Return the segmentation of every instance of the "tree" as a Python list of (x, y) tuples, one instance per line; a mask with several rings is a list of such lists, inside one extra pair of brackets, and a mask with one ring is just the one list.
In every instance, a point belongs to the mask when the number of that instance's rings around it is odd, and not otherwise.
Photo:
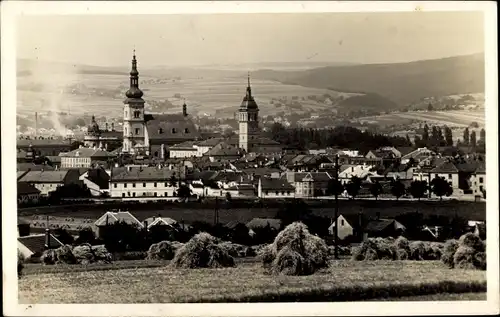
[(79, 231), (78, 236), (79, 237), (75, 240), (75, 244), (78, 245), (86, 243), (93, 244), (94, 244), (96, 239), (94, 231), (89, 227), (86, 227)]
[(426, 181), (422, 181), (414, 180), (416, 181), (412, 181), (412, 182), (409, 189), (411, 195), (419, 200), (423, 197), (424, 197), (427, 190), (427, 183)]
[(439, 146), (445, 146), (446, 144), (446, 142), (441, 128), (439, 127), (437, 127), (437, 131), (438, 141)]
[(451, 186), (445, 179), (440, 177), (435, 177), (431, 182), (432, 192), (442, 200), (442, 197), (446, 195), (446, 196), (450, 196), (453, 192), (453, 188)]
[(370, 187), (370, 191), (373, 196), (378, 200), (378, 196), (383, 192), (383, 189), (381, 185), (378, 181), (375, 181)]
[(469, 129), (467, 128), (466, 127), (463, 133), (463, 141), (464, 145), (469, 145)]
[(434, 110), (432, 105), (433, 104), (429, 103), (427, 109), (429, 111), (433, 111)]
[(391, 194), (397, 198), (397, 200), (402, 196), (403, 196), (406, 191), (406, 189), (404, 185), (401, 181), (402, 180), (397, 179), (397, 180), (392, 181), (391, 186)]
[(450, 128), (446, 126), (444, 128), (444, 132), (445, 142), (447, 146), (453, 146), (453, 136), (451, 128)]
[(330, 179), (328, 182), (327, 187), (327, 195), (333, 195), (338, 194), (336, 195), (341, 195), (344, 190), (344, 187), (340, 181), (334, 179)]
[(478, 123), (474, 121), (474, 123), (473, 121), (470, 125), (471, 128), (479, 128), (479, 127)]
[(406, 134), (406, 139), (409, 145), (411, 145), (412, 144), (410, 138), (408, 134)]
[(480, 131), (480, 140), (482, 144), (486, 144), (485, 140), (486, 136), (485, 130), (483, 127)]
[(177, 186), (177, 180), (175, 176), (176, 175), (172, 175), (169, 180), (169, 182), (170, 186), (175, 187)]
[(355, 176), (351, 178), (351, 180), (346, 186), (347, 193), (354, 199), (358, 194), (361, 187), (361, 180), (357, 177)]
[(177, 196), (183, 199), (187, 199), (187, 198), (191, 197), (191, 190), (187, 185), (183, 184), (181, 185), (180, 185), (177, 191)]
[(226, 192), (226, 199), (228, 202), (232, 201), (232, 197), (230, 192)]
[(427, 124), (425, 124), (423, 133), (422, 137), (423, 143), (427, 145), (429, 141), (429, 128)]
[(470, 135), (470, 144), (472, 148), (475, 148), (477, 143), (476, 132), (473, 130)]
[(70, 146), (70, 150), (72, 151), (79, 148), (79, 147), (84, 145), (84, 143), (80, 141), (73, 141)]

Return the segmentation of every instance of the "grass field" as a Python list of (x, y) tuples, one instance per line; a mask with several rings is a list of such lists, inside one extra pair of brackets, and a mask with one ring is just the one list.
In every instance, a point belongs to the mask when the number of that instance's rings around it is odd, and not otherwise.
[(486, 292), (479, 292), (477, 293), (443, 293), (437, 294), (416, 296), (412, 296), (396, 298), (382, 298), (372, 299), (368, 301), (381, 301), (379, 300), (388, 301), (483, 301), (487, 300)]
[(255, 263), (239, 263), (236, 268), (214, 269), (175, 269), (168, 266), (149, 268), (138, 268), (115, 270), (95, 270), (78, 272), (42, 273), (24, 275), (19, 282), (19, 303), (162, 303), (173, 302), (262, 302), (315, 301), (343, 301), (416, 296), (444, 293), (484, 293), (486, 289), (486, 273), (482, 271), (454, 270), (447, 269), (441, 262), (382, 261), (368, 262), (333, 261), (329, 268), (310, 276), (278, 276), (266, 275), (260, 265)]
[(473, 122), (477, 122), (480, 128), (485, 126), (485, 115), (484, 111), (468, 110), (462, 110), (458, 111), (445, 111), (423, 112), (403, 112), (386, 114), (377, 116), (365, 117), (361, 118), (362, 121), (377, 123), (381, 125), (393, 125), (410, 124), (415, 121), (426, 122), (430, 125), (447, 125), (450, 127), (459, 127), (464, 128), (468, 126)]

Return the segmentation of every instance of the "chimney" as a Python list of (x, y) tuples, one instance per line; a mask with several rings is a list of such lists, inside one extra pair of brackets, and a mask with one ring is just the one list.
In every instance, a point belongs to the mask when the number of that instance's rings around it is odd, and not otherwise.
[(45, 233), (45, 244), (44, 246), (45, 250), (48, 250), (50, 246), (50, 229), (48, 228), (46, 228)]
[(186, 117), (188, 115), (187, 112), (187, 107), (186, 103), (184, 103), (182, 109), (183, 116)]

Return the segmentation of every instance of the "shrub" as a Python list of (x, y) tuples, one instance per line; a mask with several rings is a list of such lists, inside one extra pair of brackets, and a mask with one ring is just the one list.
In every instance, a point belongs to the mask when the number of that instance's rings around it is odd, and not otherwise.
[(139, 251), (131, 251), (133, 252), (114, 253), (113, 256), (113, 260), (117, 261), (130, 260), (142, 260), (146, 259), (147, 255), (147, 252)]
[(442, 262), (450, 268), (454, 268), (454, 255), (458, 247), (458, 241), (454, 239), (452, 239), (446, 241), (443, 247), (441, 259)]
[(208, 233), (203, 232), (197, 234), (184, 245), (178, 249), (172, 261), (172, 266), (179, 268), (204, 268), (227, 267), (231, 267), (235, 266), (234, 258), (228, 254), (228, 253), (219, 243), (219, 241)]
[(297, 275), (309, 275), (328, 265), (327, 261), (329, 250), (325, 242), (320, 238), (309, 233), (307, 226), (299, 222), (294, 222), (288, 226), (276, 236), (274, 242), (263, 250), (260, 256), (264, 267), (268, 269), (270, 273), (276, 274)]
[(161, 242), (153, 244), (152, 244), (147, 252), (147, 258), (145, 259), (152, 260), (172, 260), (175, 255), (175, 250), (169, 241), (161, 241)]

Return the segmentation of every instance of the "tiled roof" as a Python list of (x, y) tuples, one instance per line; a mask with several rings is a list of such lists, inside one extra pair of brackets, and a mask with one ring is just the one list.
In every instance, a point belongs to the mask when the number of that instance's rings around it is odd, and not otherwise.
[[(21, 237), (18, 237), (18, 241), (21, 243), (32, 252), (36, 254), (42, 254), (45, 249), (45, 234), (39, 234), (37, 235), (33, 235)], [(49, 249), (54, 249), (58, 248), (63, 245), (56, 237), (50, 234), (49, 245)]]
[(432, 172), (430, 173), (458, 173), (459, 170), (457, 168), (452, 162), (445, 162), (430, 171)]
[(378, 232), (382, 231), (390, 226), (396, 226), (400, 227), (404, 229), (404, 226), (395, 220), (393, 219), (380, 219), (378, 220), (372, 220), (367, 223), (365, 228), (365, 231), (370, 232)]
[(152, 181), (156, 180), (161, 181), (169, 180), (173, 175), (179, 174), (174, 170), (170, 170), (166, 168), (148, 167), (118, 167), (111, 170), (111, 182), (129, 181), (133, 181), (144, 180)]
[(194, 145), (197, 143), (194, 141), (188, 141), (174, 145), (169, 148), (172, 150), (181, 150), (179, 149), (185, 150), (187, 149), (195, 151), (197, 150), (194, 147)]
[(95, 226), (99, 227), (100, 226), (104, 226), (107, 224), (112, 224), (116, 222), (124, 222), (131, 225), (136, 225), (140, 227), (141, 228), (143, 228), (143, 224), (133, 216), (133, 215), (126, 211), (125, 212), (117, 211), (119, 212), (114, 212), (108, 211), (95, 222)]
[(262, 178), (261, 178), (260, 181), (262, 190), (277, 190), (281, 191), (282, 190), (293, 191), (294, 187), (285, 179)]
[(38, 165), (31, 163), (17, 163), (17, 171), (42, 171), (40, 170), (48, 171), (55, 170), (55, 168), (49, 165), (44, 165), (40, 164)]
[(63, 183), (69, 171), (67, 170), (54, 170), (50, 171), (30, 171), (18, 181), (24, 182), (35, 183)]
[(331, 179), (330, 175), (326, 172), (310, 172), (306, 173), (302, 173), (305, 174), (304, 177), (297, 179), (297, 178), (294, 180), (299, 181), (304, 181), (311, 180), (315, 182), (326, 182), (330, 180)]
[(210, 156), (237, 156), (241, 154), (240, 149), (229, 144), (225, 142), (221, 142), (215, 146), (203, 155)]
[(149, 114), (145, 116), (148, 135), (150, 139), (157, 140), (165, 140), (169, 139), (180, 140), (194, 140), (201, 137), (198, 130), (195, 125), (190, 116), (185, 116), (181, 113), (179, 114)]
[(54, 139), (46, 138), (41, 138), (37, 139), (18, 139), (17, 142), (17, 146), (20, 147), (26, 147), (30, 145), (30, 143), (33, 147), (54, 146), (70, 146), (71, 144), (69, 139), (66, 140), (61, 138), (52, 138)]
[(223, 138), (221, 138), (215, 137), (217, 138), (212, 138), (205, 140), (197, 142), (196, 144), (201, 147), (211, 147), (216, 145), (222, 141), (223, 141)]
[(60, 156), (65, 157), (87, 157), (94, 158), (111, 157), (116, 156), (112, 153), (104, 150), (98, 149), (88, 148), (82, 147), (66, 153), (60, 153)]
[(40, 192), (41, 191), (28, 183), (24, 182), (17, 182), (17, 194), (20, 195), (39, 194)]
[(110, 178), (106, 171), (101, 168), (94, 168), (96, 169), (91, 169), (87, 171), (87, 176), (86, 178), (92, 182), (98, 185), (100, 189), (108, 189), (109, 187), (109, 182)]
[(272, 229), (279, 230), (281, 227), (281, 220), (279, 219), (265, 218), (254, 218), (245, 225), (250, 229), (254, 229), (263, 228), (267, 226), (269, 224)]
[(46, 156), (46, 157), (50, 162), (55, 163), (61, 163), (61, 156)]

